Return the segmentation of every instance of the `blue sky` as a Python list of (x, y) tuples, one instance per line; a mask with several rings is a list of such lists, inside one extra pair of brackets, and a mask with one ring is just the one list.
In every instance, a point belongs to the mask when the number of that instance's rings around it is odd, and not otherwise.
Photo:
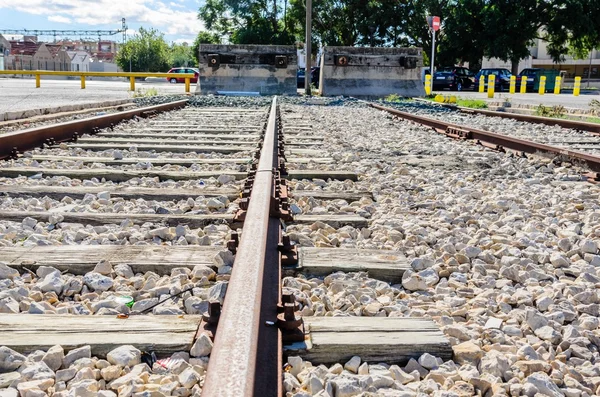
[[(196, 17), (201, 0), (95, 0), (91, 1), (73, 0), (0, 0), (0, 29), (44, 29), (67, 30), (116, 30), (121, 28), (121, 18), (125, 18), (129, 29), (128, 34), (133, 34), (142, 26), (146, 28), (153, 27), (164, 33), (167, 41), (181, 42), (186, 41), (191, 43), (198, 32), (203, 29), (202, 23)], [(103, 39), (122, 40), (122, 33), (114, 36), (103, 37)], [(45, 41), (51, 41), (51, 37), (44, 37)], [(70, 37), (76, 40), (80, 37)]]

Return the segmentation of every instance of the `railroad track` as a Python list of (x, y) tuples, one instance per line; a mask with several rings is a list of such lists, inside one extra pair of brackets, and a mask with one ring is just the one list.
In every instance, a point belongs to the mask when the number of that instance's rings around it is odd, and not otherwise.
[[(424, 111), (423, 107), (407, 105), (395, 108), (372, 104), (372, 106), (404, 119), (413, 121), (432, 128), (440, 133), (453, 138), (468, 140), (472, 139), (495, 150), (512, 150), (517, 152), (563, 158), (585, 166), (596, 174), (588, 174), (591, 180), (600, 180), (598, 173), (600, 169), (600, 140), (597, 133), (600, 128), (597, 124), (568, 120), (560, 120), (534, 116), (518, 115), (507, 115), (501, 112), (481, 111), (473, 111), (462, 109), (458, 112), (433, 106)], [(515, 121), (506, 121), (507, 125), (500, 128), (495, 125), (494, 117), (508, 118)]]
[[(557, 233), (571, 238), (569, 249), (586, 246), (580, 257), (587, 262), (596, 260), (588, 243), (576, 236), (594, 233), (593, 201), (599, 197), (592, 185), (566, 185), (559, 179), (549, 181), (543, 168), (552, 166), (547, 160), (516, 158), (476, 145), (435, 140), (428, 129), (400, 123), (370, 108), (302, 106), (274, 98), (269, 106), (201, 108), (179, 103), (125, 113), (132, 121), (98, 119), (0, 136), (4, 156), (13, 158), (0, 164), (0, 231), (4, 266), (0, 267), (7, 292), (0, 292), (0, 344), (23, 354), (0, 351), (0, 366), (12, 374), (4, 384), (24, 392), (89, 393), (106, 388), (124, 395), (220, 395), (235, 396), (301, 394), (339, 395), (413, 393), (431, 394), (444, 388), (483, 394), (510, 387), (503, 363), (496, 354), (483, 358), (483, 347), (503, 342), (498, 335), (504, 331), (519, 348), (525, 343), (509, 332), (512, 308), (483, 301), (502, 295), (501, 288), (513, 288), (519, 296), (528, 274), (546, 288), (554, 288), (538, 266), (557, 266), (550, 277), (576, 278), (587, 271), (585, 266), (576, 274), (564, 270), (564, 243), (547, 236), (548, 245), (523, 246), (545, 235), (546, 220), (539, 208), (575, 199), (574, 208)], [(496, 385), (479, 374), (445, 385), (443, 380), (472, 365), (502, 379)], [(522, 327), (554, 348), (562, 342), (527, 320)], [(531, 235), (518, 235), (510, 224), (531, 217), (538, 220), (536, 226), (515, 225)], [(500, 260), (503, 256), (523, 259), (528, 272), (515, 268), (515, 260)], [(535, 168), (522, 182), (518, 169)], [(437, 120), (425, 125), (449, 132)], [(519, 366), (526, 381), (532, 372)], [(134, 301), (130, 308), (123, 300), (130, 296)], [(450, 131), (460, 137), (463, 127)], [(570, 226), (580, 220), (579, 230)], [(538, 186), (551, 186), (552, 193)]]

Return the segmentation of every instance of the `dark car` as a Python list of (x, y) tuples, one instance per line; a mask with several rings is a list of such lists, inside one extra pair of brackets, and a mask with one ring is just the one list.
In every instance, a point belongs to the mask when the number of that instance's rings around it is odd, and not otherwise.
[(438, 69), (434, 74), (433, 79), (433, 90), (439, 90), (447, 88), (451, 90), (461, 91), (463, 90), (472, 88), (474, 83), (473, 73), (466, 68), (462, 67), (447, 67)]
[(517, 86), (520, 87), (522, 77), (526, 75), (527, 79), (526, 88), (527, 92), (533, 92), (536, 80), (542, 71), (542, 68), (525, 68), (518, 74), (517, 81)]
[(198, 78), (199, 74), (199, 70), (194, 68), (188, 68), (180, 67), (176, 68), (172, 68), (166, 73), (174, 75), (167, 77), (167, 81), (174, 84), (177, 83), (185, 83), (185, 77), (178, 77), (178, 74), (194, 74), (194, 77), (190, 79), (190, 83), (197, 83)]
[(475, 86), (478, 87), (479, 85), (479, 80), (481, 76), (485, 76), (485, 84), (486, 90), (490, 75), (495, 75), (495, 90), (500, 91), (507, 90), (510, 86), (510, 78), (512, 75), (510, 71), (506, 69), (502, 68), (485, 68), (487, 69), (482, 69), (476, 74), (475, 79)]
[[(297, 72), (297, 88), (304, 88), (305, 86), (305, 68), (299, 68)], [(319, 85), (320, 71), (320, 67), (312, 67), (311, 70), (311, 83), (318, 87)]]

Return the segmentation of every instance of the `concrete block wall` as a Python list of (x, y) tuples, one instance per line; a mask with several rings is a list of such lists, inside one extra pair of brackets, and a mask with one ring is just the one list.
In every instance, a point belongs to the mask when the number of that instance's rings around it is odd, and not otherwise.
[(418, 48), (379, 48), (357, 47), (334, 47), (326, 46), (321, 59), (320, 80), (320, 94), (324, 96), (335, 96), (339, 95), (361, 97), (381, 97), (393, 94), (408, 97), (425, 96), (424, 89), (420, 74), (423, 63), (422, 50)]
[[(215, 45), (201, 44), (199, 50), (199, 78), (196, 91), (197, 94), (215, 94), (220, 91), (257, 92), (263, 95), (297, 95), (296, 73), (298, 60), (295, 46), (247, 45)], [(279, 64), (282, 59), (288, 64), (284, 66)]]

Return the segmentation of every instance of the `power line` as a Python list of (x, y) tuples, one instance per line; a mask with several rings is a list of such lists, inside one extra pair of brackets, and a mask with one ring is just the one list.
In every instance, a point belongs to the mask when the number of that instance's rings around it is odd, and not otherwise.
[(67, 36), (72, 35), (76, 36), (89, 35), (97, 35), (99, 39), (103, 36), (109, 36), (124, 32), (126, 31), (122, 29), (114, 30), (41, 30), (18, 29), (14, 30), (0, 30), (0, 34), (12, 35), (22, 35), (45, 36), (53, 36), (55, 41), (57, 36)]

